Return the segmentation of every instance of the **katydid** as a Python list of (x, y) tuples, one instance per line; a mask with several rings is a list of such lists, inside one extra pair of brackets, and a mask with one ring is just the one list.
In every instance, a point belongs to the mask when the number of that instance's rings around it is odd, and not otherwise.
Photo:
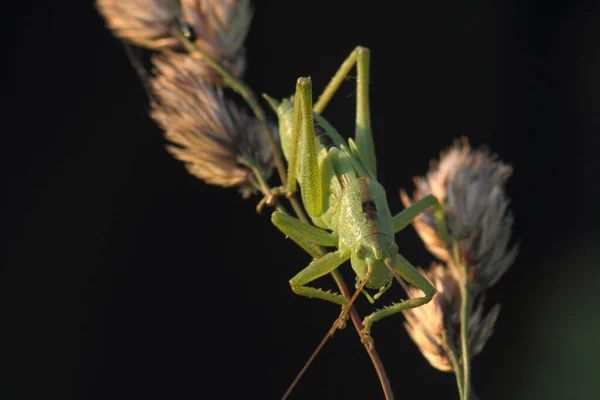
[[(311, 78), (298, 78), (294, 98), (279, 101), (265, 95), (278, 117), (282, 149), (288, 164), (288, 178), (286, 187), (279, 189), (279, 193), (293, 194), (300, 185), (302, 202), (314, 226), (279, 211), (272, 213), (273, 224), (312, 256), (314, 260), (290, 280), (291, 289), (298, 295), (322, 299), (342, 306), (341, 319), (345, 318), (351, 303), (346, 297), (309, 286), (312, 281), (331, 272), (349, 260), (356, 275), (356, 286), (372, 304), (391, 286), (394, 276), (399, 277), (423, 291), (424, 296), (403, 301), (374, 312), (363, 320), (362, 341), (371, 344), (370, 331), (373, 323), (403, 310), (419, 306), (431, 301), (436, 289), (399, 253), (393, 235), (405, 228), (420, 213), (432, 206), (440, 229), (445, 237), (449, 238), (440, 204), (434, 196), (427, 196), (401, 212), (392, 216), (387, 203), (385, 190), (376, 178), (376, 160), (370, 122), (369, 97), (369, 49), (358, 46), (344, 62), (317, 102), (313, 106)], [(345, 140), (321, 114), (337, 89), (356, 63), (357, 69), (356, 129), (354, 139)], [(317, 246), (337, 247), (337, 249), (320, 257)], [(376, 291), (372, 296), (367, 289)]]

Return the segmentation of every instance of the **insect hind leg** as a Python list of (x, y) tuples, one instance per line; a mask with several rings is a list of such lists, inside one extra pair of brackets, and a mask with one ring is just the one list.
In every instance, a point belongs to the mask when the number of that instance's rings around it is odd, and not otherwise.
[(356, 118), (355, 139), (360, 157), (373, 176), (376, 177), (376, 162), (374, 144), (372, 133), (370, 115), (369, 87), (370, 51), (367, 47), (357, 46), (342, 64), (315, 104), (314, 109), (315, 113), (321, 114), (343, 81), (355, 64), (357, 69), (357, 81)]

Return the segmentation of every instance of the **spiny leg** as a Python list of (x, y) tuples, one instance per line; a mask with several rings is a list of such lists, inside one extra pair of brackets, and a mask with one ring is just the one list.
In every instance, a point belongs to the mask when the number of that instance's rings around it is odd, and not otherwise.
[(369, 94), (369, 84), (370, 50), (359, 45), (342, 64), (314, 106), (315, 113), (321, 114), (356, 62), (357, 68), (357, 90), (356, 113), (356, 122), (355, 139), (360, 157), (375, 178), (376, 176), (376, 163), (374, 145), (371, 128)]
[(271, 218), (273, 224), (288, 237), (298, 244), (308, 253), (315, 258), (319, 258), (321, 255), (317, 245), (328, 246), (335, 246), (338, 240), (336, 235), (299, 220), (293, 217), (278, 211), (274, 211)]
[(293, 291), (297, 294), (309, 297), (317, 297), (344, 306), (336, 324), (343, 328), (348, 311), (351, 305), (345, 297), (336, 293), (326, 292), (320, 289), (303, 286), (308, 283), (326, 274), (331, 272), (344, 262), (349, 259), (350, 255), (339, 251), (328, 253), (321, 257), (317, 245), (330, 246), (335, 246), (338, 242), (337, 235), (318, 228), (276, 210), (272, 215), (272, 221), (275, 226), (315, 258), (307, 267), (289, 281)]
[[(396, 256), (396, 264), (393, 270), (395, 273), (412, 285), (424, 292), (424, 297), (412, 298), (377, 311), (364, 318), (363, 323), (362, 340), (366, 343), (373, 343), (370, 335), (370, 331), (373, 324), (375, 322), (404, 310), (417, 307), (427, 303), (431, 300), (436, 291), (427, 279), (407, 260), (399, 254)], [(386, 261), (386, 266), (391, 267)]]
[(340, 294), (328, 292), (320, 289), (306, 286), (309, 283), (318, 278), (331, 272), (337, 268), (343, 263), (349, 259), (350, 254), (337, 251), (328, 253), (322, 257), (314, 260), (305, 268), (296, 275), (290, 281), (290, 286), (295, 293), (302, 296), (313, 298), (317, 298), (341, 305), (343, 307), (349, 303), (349, 300)]
[(414, 202), (409, 207), (397, 214), (392, 219), (392, 226), (395, 233), (396, 233), (402, 230), (412, 222), (417, 216), (428, 208), (432, 206), (434, 216), (438, 225), (440, 237), (449, 244), (452, 239), (448, 231), (444, 216), (443, 210), (438, 200), (435, 196), (430, 194)]

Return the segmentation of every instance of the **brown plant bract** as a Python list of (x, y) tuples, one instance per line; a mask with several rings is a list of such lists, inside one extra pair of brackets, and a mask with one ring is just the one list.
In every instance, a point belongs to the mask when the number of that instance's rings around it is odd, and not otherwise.
[(225, 86), (221, 75), (201, 59), (187, 54), (166, 50), (166, 51), (152, 56), (152, 64), (154, 65), (156, 74), (162, 74), (171, 76), (175, 76), (179, 68), (187, 71), (203, 82), (212, 86), (221, 87)]
[[(433, 162), (427, 177), (415, 177), (416, 190), (413, 197), (415, 201), (429, 194), (435, 195), (442, 204), (451, 233), (457, 235), (462, 259), (469, 269), (471, 289), (478, 293), (495, 284), (517, 257), (518, 244), (507, 250), (513, 219), (507, 209), (509, 201), (504, 189), (505, 183), (512, 173), (512, 168), (497, 160), (495, 155), (483, 150), (472, 151), (464, 138), (462, 144), (457, 141), (451, 149), (441, 154), (440, 162)], [(430, 251), (439, 259), (447, 264), (452, 262), (447, 243), (440, 237), (434, 216), (431, 211), (426, 211), (414, 220), (414, 226)], [(412, 203), (405, 191), (401, 191), (401, 198), (406, 208)]]
[[(449, 352), (454, 352), (456, 359), (460, 359), (460, 293), (457, 280), (452, 270), (443, 265), (434, 263), (428, 272), (420, 268), (418, 269), (428, 279), (438, 292), (430, 302), (419, 307), (403, 311), (406, 318), (405, 326), (409, 334), (424, 356), (434, 368), (443, 371), (451, 371), (453, 368), (451, 360), (452, 356)], [(480, 352), (493, 332), (493, 328), (501, 307), (496, 304), (484, 317), (483, 312), (483, 298), (480, 299), (475, 310), (471, 315), (468, 322), (469, 352), (471, 359)], [(422, 297), (423, 293), (418, 289), (411, 287), (407, 291), (411, 298)]]
[(204, 82), (201, 68), (194, 64), (192, 59), (163, 57), (155, 60), (156, 68), (156, 75), (150, 82), (157, 99), (153, 104), (152, 116), (166, 132), (165, 137), (178, 146), (168, 146), (168, 150), (178, 159), (185, 162), (189, 172), (208, 183), (227, 187), (232, 186), (240, 186), (244, 195), (249, 195), (252, 190), (250, 183), (252, 171), (239, 163), (243, 159), (252, 162), (264, 171), (267, 178), (273, 169), (273, 156), (261, 123), (240, 109), (232, 102), (225, 99), (222, 90), (208, 85)]

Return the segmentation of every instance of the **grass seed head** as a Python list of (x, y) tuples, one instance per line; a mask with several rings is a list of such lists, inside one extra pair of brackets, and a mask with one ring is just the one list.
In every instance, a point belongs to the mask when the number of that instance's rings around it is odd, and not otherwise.
[[(430, 170), (425, 177), (415, 177), (416, 189), (412, 199), (402, 190), (401, 198), (405, 206), (429, 194), (435, 195), (444, 209), (447, 224), (452, 233), (458, 236), (461, 257), (469, 269), (471, 288), (477, 293), (493, 285), (503, 274), (517, 257), (518, 245), (508, 248), (513, 218), (508, 210), (509, 200), (505, 191), (505, 183), (512, 173), (512, 168), (498, 160), (496, 156), (484, 150), (471, 150), (467, 141), (463, 139), (441, 155), (440, 162), (432, 162)], [(446, 263), (452, 263), (446, 242), (441, 239), (432, 210), (430, 210), (419, 215), (414, 221), (414, 225), (427, 247), (437, 258)]]
[[(205, 83), (214, 86), (223, 87), (225, 85), (221, 76), (211, 67), (201, 59), (187, 54), (167, 50), (165, 52), (156, 54), (152, 56), (152, 62), (155, 74), (167, 75), (174, 79), (179, 70), (183, 70), (187, 71)], [(241, 64), (234, 67), (243, 69), (245, 65)], [(182, 79), (182, 84), (185, 82)]]
[[(180, 51), (184, 49), (178, 39), (173, 36), (173, 29), (189, 28), (192, 41), (217, 61), (221, 63), (236, 77), (241, 77), (245, 69), (245, 50), (243, 45), (249, 29), (253, 15), (249, 0), (97, 0), (97, 8), (114, 35), (142, 47), (160, 51), (173, 50)], [(201, 57), (198, 53), (193, 57)]]
[[(437, 293), (430, 302), (419, 307), (403, 311), (406, 318), (405, 326), (410, 336), (417, 345), (423, 355), (434, 368), (443, 371), (449, 371), (453, 370), (451, 350), (455, 352), (455, 359), (460, 360), (460, 295), (459, 284), (452, 269), (435, 262), (428, 271), (419, 268), (420, 273), (424, 275), (436, 289)], [(471, 315), (468, 322), (469, 350), (470, 359), (480, 352), (493, 332), (493, 328), (501, 306), (495, 305), (485, 316), (483, 308), (483, 298), (479, 298), (476, 308)], [(409, 286), (408, 291), (409, 298), (414, 298), (424, 296), (421, 290)]]
[(169, 152), (176, 158), (185, 162), (189, 172), (208, 183), (227, 187), (239, 186), (246, 197), (252, 190), (251, 181), (252, 171), (239, 162), (246, 159), (263, 170), (267, 178), (273, 170), (273, 155), (267, 139), (263, 124), (236, 106), (233, 102), (226, 100), (222, 90), (206, 83), (203, 68), (186, 58), (166, 56), (156, 60), (156, 75), (150, 82), (157, 100), (152, 105), (152, 116), (165, 131), (165, 137), (175, 145), (168, 146)]
[(181, 3), (176, 0), (97, 0), (96, 4), (100, 13), (105, 19), (108, 27), (114, 35), (140, 46), (156, 50), (179, 47), (179, 41), (172, 37), (171, 33), (174, 23), (182, 16)]
[(220, 61), (231, 60), (233, 65), (237, 64), (236, 59), (243, 56), (243, 45), (249, 29), (253, 15), (249, 0), (180, 0), (183, 12), (183, 21), (190, 25), (196, 37), (195, 44), (200, 47), (216, 59)]

